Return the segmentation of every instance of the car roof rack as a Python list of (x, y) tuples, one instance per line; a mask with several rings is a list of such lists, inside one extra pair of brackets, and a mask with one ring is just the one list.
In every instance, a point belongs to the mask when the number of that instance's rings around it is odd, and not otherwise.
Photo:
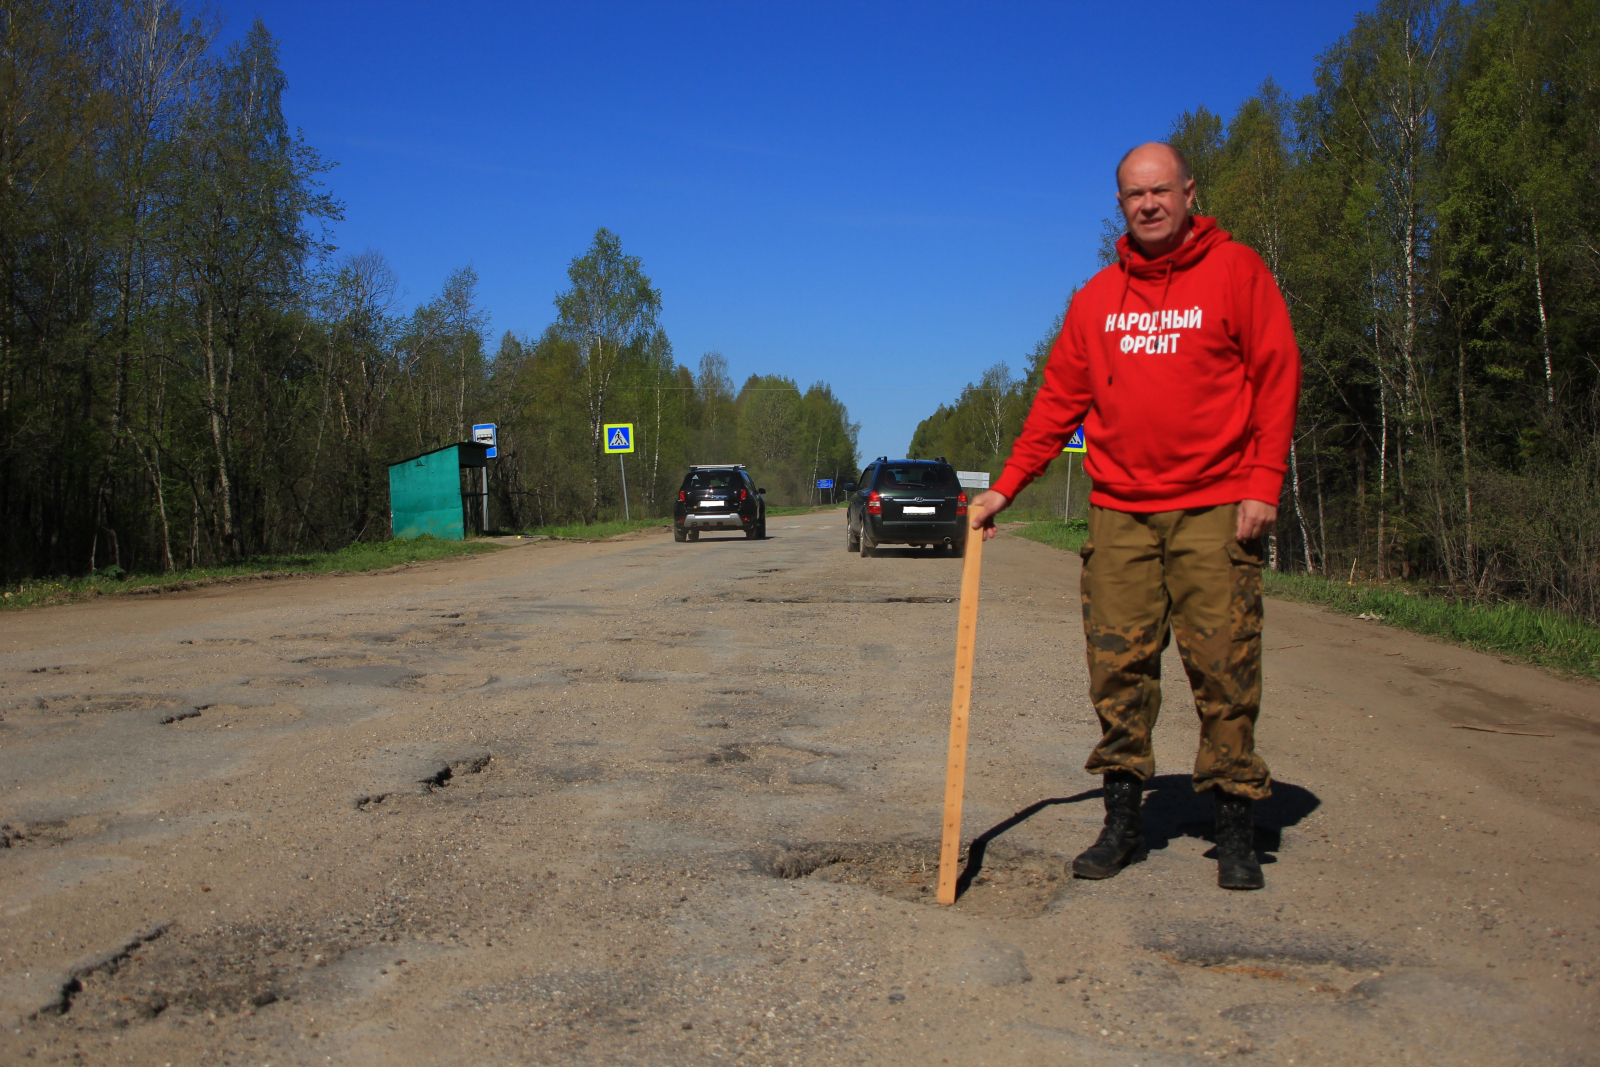
[(747, 465), (740, 463), (725, 463), (721, 464), (693, 464), (689, 465), (689, 470), (714, 469), (747, 469)]

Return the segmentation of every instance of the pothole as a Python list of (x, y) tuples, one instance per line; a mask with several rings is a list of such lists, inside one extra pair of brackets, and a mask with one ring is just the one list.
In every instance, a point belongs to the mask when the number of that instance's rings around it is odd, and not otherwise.
[(1211, 968), (1243, 966), (1261, 971), (1260, 963), (1279, 968), (1286, 966), (1334, 966), (1353, 972), (1377, 970), (1390, 964), (1391, 955), (1369, 941), (1312, 931), (1265, 931), (1222, 922), (1171, 922), (1154, 928), (1145, 938), (1143, 947), (1176, 962)]
[(453, 693), (482, 688), (491, 684), (498, 680), (496, 676), (483, 674), (419, 674), (403, 678), (393, 683), (393, 687), (413, 692), (432, 693)]
[(241, 684), (251, 688), (299, 688), (320, 686), (324, 684), (324, 679), (306, 676), (290, 676), (281, 675), (273, 676), (253, 677)]
[(228, 704), (209, 705), (163, 718), (162, 723), (178, 725), (187, 730), (226, 729), (252, 729), (286, 725), (303, 718), (303, 711), (292, 704), (274, 703), (269, 705), (243, 706)]
[(56, 713), (76, 714), (113, 713), (127, 711), (139, 711), (172, 706), (182, 703), (176, 698), (166, 694), (127, 692), (108, 692), (40, 697), (35, 706), (40, 710)]
[(182, 931), (157, 927), (133, 937), (114, 950), (75, 967), (54, 1014), (62, 1016), (60, 1023), (82, 1029), (118, 1031), (148, 1022), (166, 1013), (220, 1016), (259, 1011), (302, 994), (309, 987), (321, 986), (320, 978), (364, 941), (389, 936), (378, 930), (394, 921), (386, 914), (361, 923), (305, 924), (277, 923)]
[(70, 839), (71, 835), (64, 820), (26, 822), (16, 821), (0, 823), (0, 848), (15, 848), (59, 845)]
[(455, 777), (481, 773), (493, 759), (491, 753), (485, 749), (475, 749), (434, 757), (425, 758), (401, 754), (392, 754), (384, 759), (398, 780), (395, 788), (370, 791), (355, 797), (354, 806), (359, 810), (370, 810), (394, 796), (403, 795), (429, 794), (446, 787)]
[(948, 604), (956, 602), (954, 597), (933, 595), (925, 596), (851, 597), (818, 595), (802, 595), (789, 597), (772, 597), (758, 596), (742, 598), (747, 602), (757, 603), (800, 604)]
[[(765, 855), (757, 865), (761, 872), (776, 878), (859, 886), (900, 901), (933, 904), (938, 880), (939, 842), (933, 839), (911, 839), (900, 842), (878, 843), (825, 842), (786, 847)], [(1043, 913), (1062, 888), (1061, 866), (1054, 856), (990, 842), (982, 851), (980, 865), (972, 870), (966, 850), (961, 855), (963, 878), (958, 907), (998, 917), (1031, 917)]]
[(364, 653), (338, 653), (320, 654), (297, 658), (293, 662), (319, 668), (334, 668), (365, 665), (371, 662), (371, 657)]

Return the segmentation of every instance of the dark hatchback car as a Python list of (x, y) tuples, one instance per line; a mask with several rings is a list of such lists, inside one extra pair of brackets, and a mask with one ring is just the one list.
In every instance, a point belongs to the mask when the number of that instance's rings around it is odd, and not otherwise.
[(698, 540), (701, 530), (742, 530), (748, 539), (760, 539), (766, 536), (765, 490), (757, 487), (743, 464), (692, 465), (683, 482), (674, 505), (673, 520), (674, 539), (679, 542)]
[(899, 544), (965, 552), (968, 497), (951, 465), (941, 457), (933, 460), (889, 460), (882, 456), (863, 469), (859, 485), (846, 485), (851, 494), (847, 516), (847, 550), (869, 556), (878, 544)]

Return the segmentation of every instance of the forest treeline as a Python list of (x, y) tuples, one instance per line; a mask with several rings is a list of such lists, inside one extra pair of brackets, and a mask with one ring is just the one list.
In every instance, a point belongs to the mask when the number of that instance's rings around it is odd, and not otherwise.
[[(1198, 186), (1196, 213), (1208, 215), (1263, 256), (1287, 298), (1304, 360), (1305, 382), (1276, 539), (1277, 567), (1339, 577), (1412, 578), (1465, 597), (1523, 599), (1600, 623), (1600, 117), (1600, 4), (1593, 0), (1486, 0), (1473, 4), (1386, 0), (1320, 55), (1313, 92), (1296, 101), (1269, 80), (1227, 120), (1201, 106), (1177, 116), (1169, 138), (1190, 159)], [(994, 465), (1004, 457), (1036, 390), (1042, 347), (1020, 380), (1001, 365), (920, 426), (912, 448)], [(1108, 221), (1100, 261), (1108, 263), (1120, 225)]]
[(332, 241), (342, 206), (321, 183), (331, 165), (286, 124), (276, 42), (259, 20), (237, 44), (219, 52), (216, 25), (165, 0), (19, 0), (0, 9), (0, 578), (175, 568), (258, 554), (329, 548), (389, 537), (387, 463), (466, 438), (473, 422), (499, 422), (502, 449), (491, 470), (491, 522), (504, 527), (597, 519), (623, 511), (617, 460), (599, 454), (602, 423), (635, 422), (639, 447), (627, 466), (632, 513), (663, 514), (688, 461), (747, 461), (777, 503), (804, 501), (817, 474), (854, 471), (856, 426), (824, 383), (805, 390), (781, 375), (757, 376), (736, 387), (717, 353), (701, 358), (696, 372), (678, 364), (659, 322), (661, 298), (637, 260), (605, 229), (572, 260), (548, 329), (535, 338), (506, 335), (492, 342), (471, 266), (451, 271), (437, 295), (410, 308), (380, 253), (339, 254)]

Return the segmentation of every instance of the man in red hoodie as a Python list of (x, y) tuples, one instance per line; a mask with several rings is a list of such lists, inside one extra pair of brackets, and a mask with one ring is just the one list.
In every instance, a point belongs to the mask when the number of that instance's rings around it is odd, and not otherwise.
[(1219, 886), (1232, 889), (1258, 889), (1265, 883), (1254, 851), (1252, 802), (1270, 795), (1270, 772), (1253, 745), (1260, 698), (1262, 538), (1275, 521), (1300, 388), (1300, 359), (1285, 302), (1261, 258), (1205, 217), (1191, 217), (1195, 185), (1183, 155), (1165, 144), (1145, 144), (1127, 154), (1117, 169), (1119, 204), (1127, 224), (1117, 263), (1100, 271), (1075, 295), (1047, 363), (1041, 387), (999, 482), (972, 503), (971, 526), (991, 538), (994, 519), (1055, 457), (1081, 422), (1090, 449), (1084, 465), (1093, 482), (1081, 584), (1092, 697), (1104, 733), (1086, 768), (1104, 776), (1105, 829), (1071, 867), (1079, 878), (1105, 878), (1146, 857), (1140, 795), (1155, 769), (1151, 737), (1160, 707), (1159, 659), (1174, 629), (1201, 723), (1193, 787), (1215, 796)]

